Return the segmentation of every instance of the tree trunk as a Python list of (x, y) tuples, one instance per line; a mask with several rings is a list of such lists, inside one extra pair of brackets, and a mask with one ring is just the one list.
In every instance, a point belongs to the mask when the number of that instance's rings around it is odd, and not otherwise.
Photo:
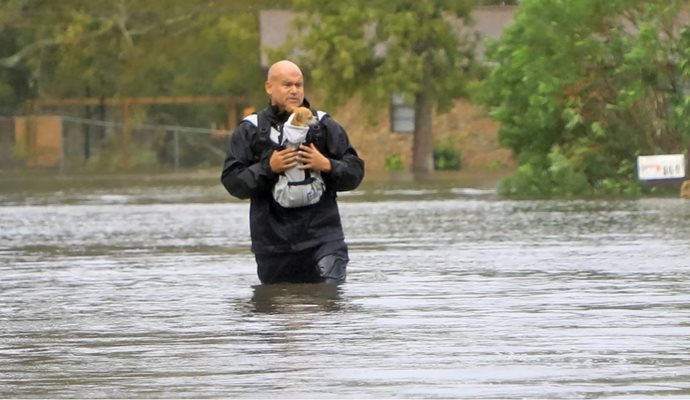
[(423, 92), (416, 95), (415, 100), (415, 125), (413, 145), (413, 149), (412, 172), (416, 174), (423, 174), (433, 172), (433, 138), (432, 131), (433, 99), (427, 92)]

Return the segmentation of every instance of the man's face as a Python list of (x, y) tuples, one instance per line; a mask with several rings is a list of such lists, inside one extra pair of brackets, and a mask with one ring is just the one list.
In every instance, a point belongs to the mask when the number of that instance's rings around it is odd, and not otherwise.
[(301, 106), (304, 98), (304, 86), (303, 77), (301, 71), (295, 67), (288, 66), (279, 69), (266, 83), (266, 92), (270, 95), (272, 104), (276, 106), (281, 110), (291, 112), (295, 108)]

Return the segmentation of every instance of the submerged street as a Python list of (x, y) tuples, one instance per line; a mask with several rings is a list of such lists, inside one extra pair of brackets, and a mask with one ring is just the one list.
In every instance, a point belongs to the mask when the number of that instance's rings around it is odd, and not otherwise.
[(341, 212), (350, 249), (349, 282), (337, 288), (320, 285), (259, 285), (249, 247), (248, 203), (231, 200), (217, 184), (165, 186), (146, 183), (125, 188), (100, 185), (52, 191), (6, 190), (0, 196), (0, 398), (186, 397), (375, 398), (397, 397), (540, 398), (690, 395), (690, 202), (679, 199), (588, 201), (507, 201), (497, 199), (492, 190), (469, 189), (449, 184), (437, 187), (369, 187), (341, 197)]

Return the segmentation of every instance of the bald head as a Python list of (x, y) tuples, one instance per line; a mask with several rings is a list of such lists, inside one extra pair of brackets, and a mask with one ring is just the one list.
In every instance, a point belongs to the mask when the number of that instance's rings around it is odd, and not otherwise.
[(282, 60), (275, 63), (269, 68), (265, 85), (266, 93), (271, 97), (271, 104), (277, 106), (280, 110), (291, 112), (296, 107), (301, 106), (304, 99), (304, 81), (302, 72), (296, 64), (288, 60)]
[(267, 79), (269, 80), (273, 79), (277, 76), (290, 72), (297, 73), (301, 76), (302, 74), (301, 70), (294, 62), (287, 60), (282, 60), (277, 62), (270, 66), (268, 73)]

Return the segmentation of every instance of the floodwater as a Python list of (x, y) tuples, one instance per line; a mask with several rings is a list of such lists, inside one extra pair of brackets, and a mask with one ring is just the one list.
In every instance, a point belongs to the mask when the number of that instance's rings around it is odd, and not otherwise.
[(215, 180), (207, 183), (162, 184), (153, 179), (113, 185), (94, 179), (87, 185), (69, 185), (59, 180), (34, 185), (14, 180), (0, 185), (0, 398), (597, 398), (634, 398), (658, 396), (690, 396), (690, 201), (672, 198), (599, 201), (504, 201), (489, 190), (468, 189), (449, 183), (437, 187), (369, 186), (341, 197), (341, 211), (351, 253), (348, 282), (337, 288), (321, 285), (259, 285), (249, 247), (248, 204), (227, 197)]

